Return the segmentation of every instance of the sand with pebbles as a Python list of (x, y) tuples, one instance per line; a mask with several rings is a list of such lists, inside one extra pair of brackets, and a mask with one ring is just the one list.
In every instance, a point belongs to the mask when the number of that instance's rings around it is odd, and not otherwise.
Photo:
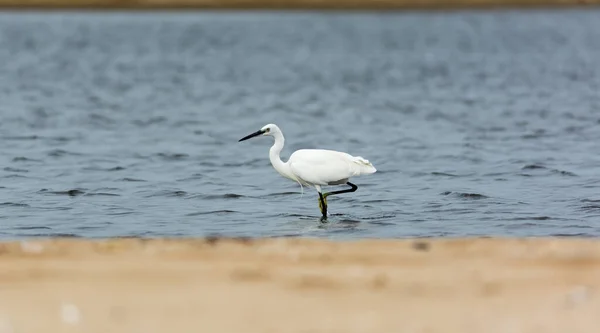
[(57, 332), (245, 332), (338, 332), (342, 333), (361, 332), (441, 332), (448, 333), (487, 332), (600, 332), (600, 242), (591, 240), (551, 239), (370, 240), (351, 242), (299, 239), (242, 240), (203, 239), (191, 240), (156, 240), (116, 239), (103, 241), (75, 240), (52, 240), (0, 243), (0, 333)]

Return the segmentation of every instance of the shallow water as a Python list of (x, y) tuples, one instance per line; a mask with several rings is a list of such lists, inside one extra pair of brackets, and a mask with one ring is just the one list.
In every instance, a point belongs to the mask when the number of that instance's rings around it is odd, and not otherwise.
[[(0, 238), (8, 239), (43, 236), (104, 237), (139, 236), (299, 236), (344, 239), (449, 236), (596, 236), (600, 234), (600, 74), (600, 11), (588, 9), (564, 11), (494, 11), (484, 12), (364, 14), (332, 13), (106, 13), (0, 14), (0, 162)], [(277, 123), (286, 135), (285, 160), (294, 149), (316, 147), (340, 150), (369, 159), (379, 170), (376, 174), (352, 179), (359, 191), (329, 198), (329, 223), (320, 223), (316, 192), (280, 177), (270, 165), (267, 154), (273, 139), (262, 137), (240, 143), (236, 140), (268, 123)]]

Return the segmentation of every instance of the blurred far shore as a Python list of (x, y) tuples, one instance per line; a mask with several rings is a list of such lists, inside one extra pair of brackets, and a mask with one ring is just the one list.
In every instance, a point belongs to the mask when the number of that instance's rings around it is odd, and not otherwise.
[(479, 8), (564, 8), (598, 5), (600, 0), (361, 0), (227, 0), (0, 0), (0, 8), (5, 9), (118, 9), (160, 10), (171, 9), (175, 10), (196, 9), (212, 9), (245, 10), (249, 9), (266, 10), (384, 10), (428, 9), (437, 10)]

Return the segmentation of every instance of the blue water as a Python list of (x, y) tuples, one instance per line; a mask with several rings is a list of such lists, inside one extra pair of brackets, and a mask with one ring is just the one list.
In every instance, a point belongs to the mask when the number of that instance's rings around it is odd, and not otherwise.
[[(600, 236), (600, 10), (361, 13), (261, 12), (235, 13), (13, 13), (0, 14), (0, 227), (0, 239), (54, 236), (91, 237), (188, 237), (214, 235), (264, 237), (293, 236), (344, 239), (369, 238), (488, 236)], [(239, 143), (238, 139), (270, 122), (280, 125), (285, 136), (284, 160), (297, 148), (332, 148), (368, 158), (378, 170), (376, 174), (352, 179), (359, 191), (329, 198), (329, 221), (322, 224), (314, 188), (302, 188), (277, 174), (267, 159), (272, 139), (263, 137)]]

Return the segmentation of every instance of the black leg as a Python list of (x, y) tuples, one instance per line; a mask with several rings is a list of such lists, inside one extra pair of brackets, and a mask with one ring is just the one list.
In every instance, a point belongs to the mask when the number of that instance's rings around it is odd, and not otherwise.
[(322, 214), (322, 218), (320, 219), (324, 220), (327, 219), (327, 202), (326, 198), (331, 195), (345, 193), (355, 192), (358, 188), (356, 185), (349, 182), (345, 183), (350, 186), (352, 187), (350, 189), (335, 191), (330, 192), (323, 194), (319, 191), (319, 205), (321, 209)]
[(325, 218), (327, 217), (327, 204), (325, 198), (321, 192), (317, 192), (319, 193), (320, 206), (322, 214), (322, 217)]
[(325, 198), (326, 197), (330, 195), (345, 193), (354, 192), (358, 189), (358, 186), (349, 182), (345, 183), (350, 186), (352, 187), (350, 189), (335, 191), (329, 192), (325, 194)]

